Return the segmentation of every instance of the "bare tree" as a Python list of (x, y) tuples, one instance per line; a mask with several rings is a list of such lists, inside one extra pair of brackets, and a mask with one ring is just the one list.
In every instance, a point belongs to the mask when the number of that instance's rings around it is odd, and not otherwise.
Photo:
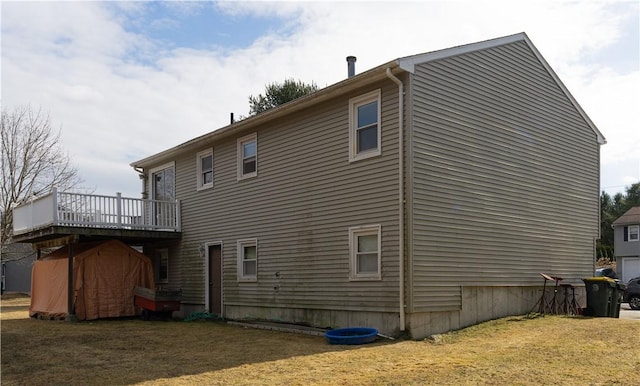
[(44, 114), (41, 109), (35, 110), (28, 106), (22, 106), (7, 112), (3, 107), (1, 115), (0, 156), (1, 161), (0, 178), (0, 245), (4, 248), (12, 234), (12, 209), (14, 205), (20, 204), (35, 196), (47, 193), (55, 186), (62, 190), (70, 189), (76, 186), (81, 182), (76, 168), (71, 164), (69, 155), (60, 145), (60, 130), (55, 130), (52, 126), (48, 114)]

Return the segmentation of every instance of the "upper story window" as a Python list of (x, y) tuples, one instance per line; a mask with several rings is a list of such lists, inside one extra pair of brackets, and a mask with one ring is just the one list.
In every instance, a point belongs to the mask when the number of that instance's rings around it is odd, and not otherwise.
[(238, 166), (237, 179), (240, 180), (246, 178), (257, 176), (257, 133), (252, 134), (239, 139), (238, 138), (237, 144)]
[(243, 240), (238, 240), (237, 245), (237, 255), (238, 281), (257, 281), (257, 261), (258, 257), (257, 250), (257, 239), (245, 239)]
[(213, 149), (207, 149), (209, 150), (202, 151), (198, 153), (196, 158), (197, 166), (197, 190), (203, 189), (210, 188), (213, 186)]
[(381, 280), (381, 225), (371, 225), (373, 226), (354, 227), (349, 229), (350, 263), (350, 280)]
[(381, 151), (380, 108), (381, 92), (379, 89), (372, 92), (350, 99), (349, 103), (350, 125), (350, 161), (354, 161), (380, 155)]
[(635, 225), (631, 226), (625, 227), (626, 232), (625, 233), (625, 241), (640, 241), (640, 225)]

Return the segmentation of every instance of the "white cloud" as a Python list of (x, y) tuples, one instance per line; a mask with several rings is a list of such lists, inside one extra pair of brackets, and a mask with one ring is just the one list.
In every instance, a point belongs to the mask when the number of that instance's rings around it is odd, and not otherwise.
[[(346, 77), (346, 55), (356, 55), (358, 73), (399, 57), (450, 47), (525, 31), (609, 141), (602, 151), (604, 185), (608, 165), (617, 165), (616, 176), (620, 173), (620, 165), (640, 163), (638, 69), (624, 73), (603, 63), (593, 62), (598, 53), (629, 33), (623, 30), (629, 17), (637, 17), (638, 6), (632, 3), (578, 2), (480, 2), (360, 2), (266, 3), (262, 2), (164, 3), (182, 16), (214, 7), (227, 13), (232, 21), (239, 22), (246, 16), (283, 19), (281, 27), (268, 32), (247, 47), (231, 51), (224, 47), (199, 50), (183, 47), (170, 47), (128, 30), (150, 3), (111, 2), (2, 3), (2, 106), (30, 103), (49, 111), (54, 122), (62, 125), (64, 145), (78, 164), (88, 185), (103, 194), (139, 195), (139, 182), (129, 163), (228, 124), (230, 112), (248, 114), (248, 96), (263, 92), (265, 84), (291, 77), (324, 87)], [(639, 176), (632, 168), (607, 184), (621, 185)], [(166, 26), (172, 23), (171, 13), (156, 20)]]
[(583, 79), (584, 83), (576, 85), (574, 93), (591, 118), (603, 133), (607, 140), (607, 144), (602, 147), (602, 162), (605, 166), (613, 162), (619, 161), (635, 155), (636, 159), (640, 156), (640, 111), (638, 105), (640, 98), (640, 71), (627, 74), (618, 74), (607, 68), (603, 68), (588, 78)]

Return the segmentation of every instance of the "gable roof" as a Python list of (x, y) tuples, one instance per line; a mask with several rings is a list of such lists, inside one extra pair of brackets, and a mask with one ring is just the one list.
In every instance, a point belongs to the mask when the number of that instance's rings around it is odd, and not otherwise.
[(627, 225), (634, 224), (640, 224), (640, 206), (636, 206), (631, 208), (627, 211), (621, 216), (612, 223), (613, 226)]
[(211, 142), (257, 126), (268, 121), (322, 102), (339, 95), (347, 93), (359, 87), (378, 81), (387, 77), (386, 70), (391, 70), (394, 75), (403, 72), (414, 73), (415, 65), (454, 56), (492, 48), (521, 41), (525, 42), (545, 69), (554, 80), (585, 122), (594, 133), (599, 144), (605, 144), (606, 140), (602, 134), (573, 97), (524, 32), (493, 39), (396, 59), (307, 95), (238, 122), (226, 126), (195, 138), (177, 146), (130, 164), (133, 168), (143, 168), (153, 166), (183, 151), (197, 151), (202, 145), (201, 141), (207, 141)]
[(398, 59), (399, 66), (406, 71), (413, 73), (416, 64), (428, 62), (477, 51), (488, 49), (521, 41), (526, 43), (540, 63), (554, 80), (571, 103), (590, 128), (594, 133), (599, 144), (605, 144), (606, 140), (602, 134), (597, 128), (565, 86), (557, 75), (542, 56), (525, 33), (520, 33), (499, 38), (464, 45), (412, 56), (410, 56)]

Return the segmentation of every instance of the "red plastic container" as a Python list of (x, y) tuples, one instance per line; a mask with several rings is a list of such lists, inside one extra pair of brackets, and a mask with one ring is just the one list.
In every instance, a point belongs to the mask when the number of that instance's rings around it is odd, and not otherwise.
[(143, 313), (142, 315), (145, 320), (149, 320), (149, 312), (160, 312), (170, 317), (172, 312), (180, 309), (181, 295), (181, 290), (156, 290), (140, 287), (135, 287), (134, 292), (134, 305), (143, 309)]

